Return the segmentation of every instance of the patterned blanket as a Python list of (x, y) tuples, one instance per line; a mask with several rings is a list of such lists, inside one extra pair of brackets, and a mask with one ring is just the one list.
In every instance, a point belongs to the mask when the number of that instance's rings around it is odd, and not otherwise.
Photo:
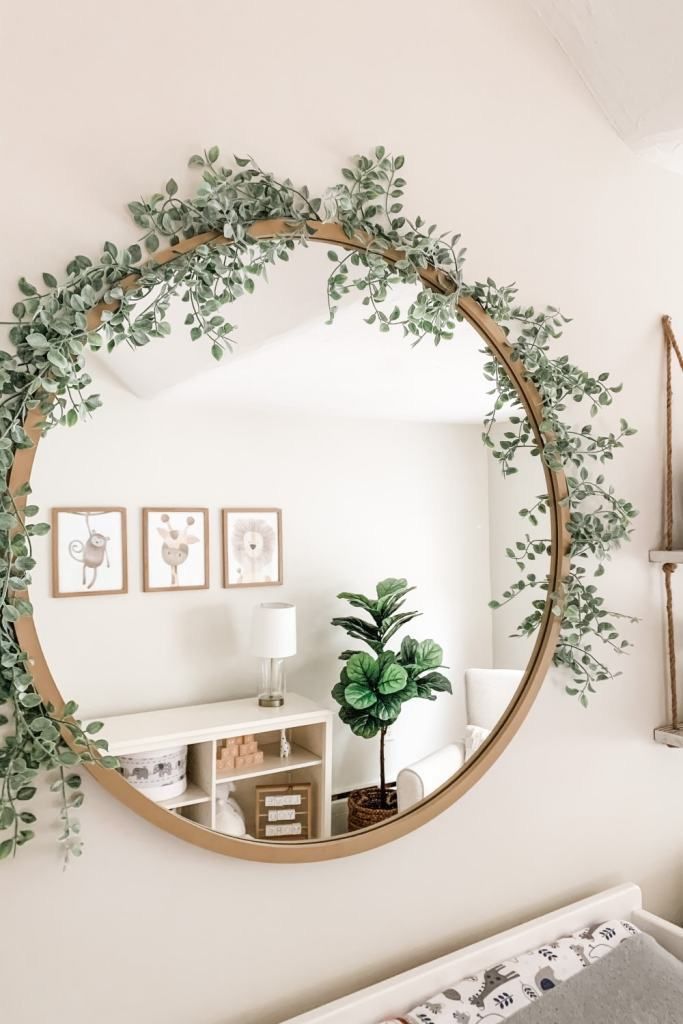
[(465, 978), (431, 998), (405, 1015), (385, 1024), (498, 1024), (561, 983), (602, 958), (626, 939), (639, 934), (639, 930), (628, 922), (613, 920), (543, 946)]

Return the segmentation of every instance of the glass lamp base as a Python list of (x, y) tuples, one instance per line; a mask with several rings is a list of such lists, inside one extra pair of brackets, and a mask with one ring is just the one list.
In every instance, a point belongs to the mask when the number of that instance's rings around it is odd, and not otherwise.
[(284, 659), (276, 659), (262, 658), (261, 663), (261, 683), (258, 694), (258, 703), (260, 707), (275, 708), (280, 707), (284, 704), (286, 687), (285, 678)]
[(284, 702), (284, 698), (282, 695), (270, 694), (259, 694), (258, 701), (259, 706), (271, 708), (283, 706)]

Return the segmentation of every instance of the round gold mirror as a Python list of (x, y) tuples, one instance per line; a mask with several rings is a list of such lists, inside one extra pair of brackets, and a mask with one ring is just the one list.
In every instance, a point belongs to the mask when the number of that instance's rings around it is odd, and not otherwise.
[[(330, 246), (343, 254), (367, 248), (367, 239), (354, 241), (335, 223), (309, 222), (310, 242), (259, 298), (239, 303), (240, 350), (211, 372), (189, 344), (193, 315), (181, 298), (169, 315), (175, 341), (166, 338), (163, 370), (151, 348), (94, 361), (92, 372), (107, 400), (93, 422), (75, 433), (53, 432), (41, 441), (36, 412), (25, 425), (36, 446), (16, 453), (10, 487), (30, 481), (39, 504), (53, 509), (53, 536), (35, 542), (39, 555), (31, 596), (35, 614), (16, 621), (18, 640), (31, 659), (40, 697), (61, 708), (66, 694), (78, 702), (83, 719), (99, 720), (121, 770), (90, 766), (97, 779), (132, 810), (179, 837), (211, 850), (251, 860), (300, 862), (344, 856), (385, 843), (416, 828), (460, 798), (498, 758), (521, 724), (550, 665), (560, 625), (550, 597), (535, 604), (537, 630), (515, 629), (524, 614), (524, 594), (510, 619), (505, 595), (519, 508), (543, 493), (536, 516), (547, 521), (546, 539), (534, 548), (538, 577), (552, 596), (567, 571), (566, 480), (545, 465), (540, 399), (501, 330), (472, 297), (460, 297), (457, 335), (448, 345), (415, 347), (339, 317), (331, 329), (309, 305), (310, 279), (322, 274)], [(528, 438), (516, 478), (504, 473), (481, 440), (482, 419), (490, 430)], [(213, 232), (182, 242), (154, 258), (166, 264), (199, 247), (231, 244)], [(485, 420), (501, 376), (515, 402), (493, 422)], [(287, 221), (260, 221), (249, 229), (253, 239), (289, 236)], [(449, 280), (430, 268), (419, 275), (425, 288), (448, 293)], [(87, 327), (95, 329), (116, 302), (90, 309)], [(402, 255), (384, 248), (380, 256), (391, 263)], [(139, 285), (135, 275), (120, 284), (125, 292)], [(58, 600), (87, 596), (100, 601)]]

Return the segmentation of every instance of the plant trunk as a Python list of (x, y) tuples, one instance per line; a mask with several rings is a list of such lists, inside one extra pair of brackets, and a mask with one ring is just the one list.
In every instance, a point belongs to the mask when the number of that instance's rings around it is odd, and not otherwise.
[(380, 729), (380, 803), (382, 809), (387, 809), (387, 804), (386, 782), (385, 767), (385, 746), (386, 726)]

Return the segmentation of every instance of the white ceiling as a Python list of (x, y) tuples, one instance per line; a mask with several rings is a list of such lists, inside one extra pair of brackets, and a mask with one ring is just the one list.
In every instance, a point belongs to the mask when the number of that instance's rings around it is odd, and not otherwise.
[(221, 367), (209, 374), (198, 375), (164, 393), (160, 400), (227, 404), (242, 411), (286, 411), (292, 413), (324, 413), (335, 416), (467, 423), (480, 422), (492, 404), (482, 370), (481, 343), (472, 329), (464, 323), (453, 341), (437, 347), (426, 340), (413, 349), (400, 332), (386, 334), (359, 322), (360, 310), (340, 313), (340, 322), (331, 327), (309, 324), (276, 337), (245, 354), (226, 358)]
[(681, 42), (683, 38), (683, 4), (678, 0), (530, 0), (532, 7), (536, 10), (592, 93), (606, 116), (623, 140), (637, 151), (679, 173), (683, 173), (683, 62), (681, 58)]
[[(249, 412), (325, 413), (329, 415), (437, 422), (479, 423), (491, 407), (490, 386), (483, 377), (483, 343), (468, 323), (459, 324), (454, 339), (437, 347), (426, 339), (413, 349), (399, 329), (386, 334), (363, 322), (369, 311), (357, 299), (343, 303), (332, 326), (326, 326), (325, 280), (331, 266), (323, 249), (299, 251), (291, 262), (273, 269), (269, 283), (258, 285), (254, 294), (235, 304), (228, 315), (238, 326), (239, 346), (218, 365), (209, 354), (210, 345), (204, 338), (192, 343), (183, 321), (187, 308), (179, 299), (171, 311), (172, 335), (135, 351), (123, 346), (110, 355), (97, 356), (131, 393), (157, 403), (216, 403)], [(400, 305), (411, 298), (412, 290), (404, 289), (395, 299)]]

